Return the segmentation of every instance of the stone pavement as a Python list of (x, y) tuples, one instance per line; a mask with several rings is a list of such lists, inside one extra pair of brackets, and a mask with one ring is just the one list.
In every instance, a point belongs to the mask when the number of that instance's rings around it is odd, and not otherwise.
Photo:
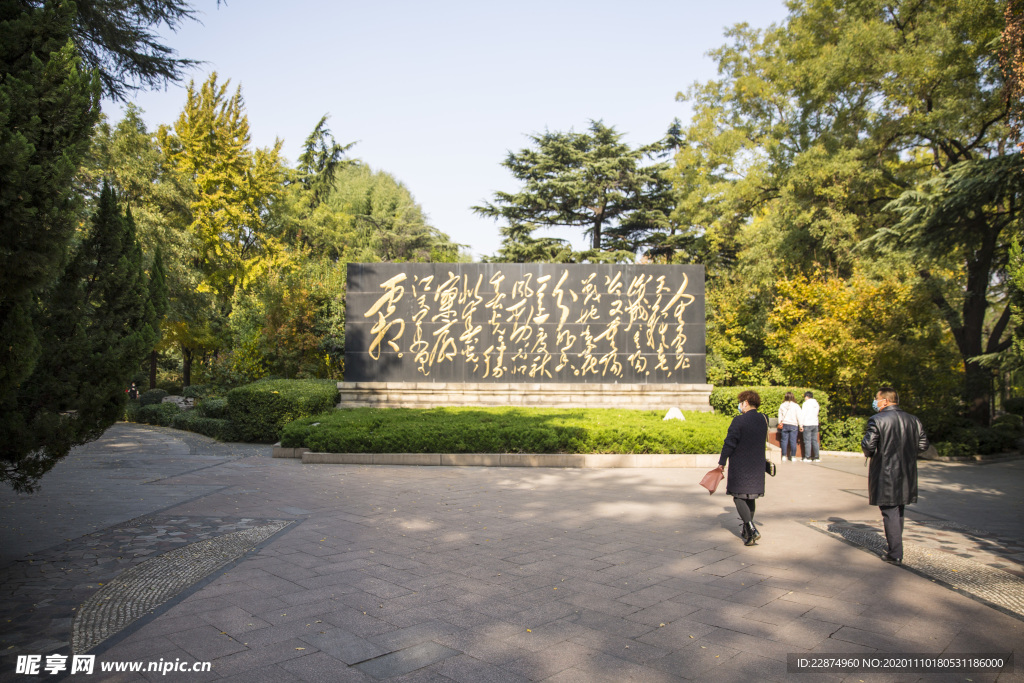
[[(200, 580), (182, 579), (176, 595), (92, 648), (98, 671), (71, 680), (406, 681), (758, 681), (762, 680), (853, 681), (1024, 681), (1024, 661), (1008, 674), (788, 673), (787, 654), (996, 653), (1024, 656), (1024, 619), (991, 595), (973, 595), (919, 569), (889, 566), (867, 551), (878, 513), (865, 501), (865, 472), (859, 459), (827, 458), (819, 464), (783, 463), (756, 510), (763, 538), (756, 547), (743, 547), (732, 499), (699, 489), (697, 469), (547, 469), (310, 465), (269, 458), (270, 448), (222, 443), (171, 430), (123, 424), (61, 463), (34, 498), (0, 491), (0, 577), (0, 680), (57, 680), (13, 674), (16, 654), (68, 654), (80, 606), (139, 599), (118, 583), (167, 592), (166, 572), (153, 572), (155, 558), (222, 553), (225, 563)], [(1020, 581), (1024, 514), (1024, 460), (983, 465), (921, 463), (921, 504), (909, 508), (907, 547), (918, 547), (938, 567), (976, 567)], [(207, 673), (100, 673), (101, 663), (126, 662), (212, 662)], [(228, 542), (256, 529), (270, 535), (227, 549)], [(860, 545), (831, 528), (860, 530)]]

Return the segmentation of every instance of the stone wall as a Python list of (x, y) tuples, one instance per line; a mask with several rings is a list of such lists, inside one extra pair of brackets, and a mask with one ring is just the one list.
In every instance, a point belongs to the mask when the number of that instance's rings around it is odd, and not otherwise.
[(387, 382), (342, 382), (338, 384), (340, 395), (338, 408), (371, 407), (406, 408), (422, 408), (468, 406), (494, 406), (608, 408), (652, 410), (666, 411), (673, 406), (685, 411), (711, 411), (709, 397), (713, 386), (706, 384), (568, 384), (490, 383)]

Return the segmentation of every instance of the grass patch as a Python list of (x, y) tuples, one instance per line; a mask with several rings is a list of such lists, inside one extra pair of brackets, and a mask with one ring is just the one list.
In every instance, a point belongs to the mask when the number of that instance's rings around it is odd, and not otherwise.
[(663, 420), (664, 412), (631, 410), (532, 408), (466, 408), (388, 409), (364, 408), (338, 410), (290, 422), (282, 432), (282, 447), (306, 447), (316, 452), (355, 453), (614, 453), (628, 454), (663, 453), (719, 453), (732, 416), (693, 412), (685, 413), (686, 421)]

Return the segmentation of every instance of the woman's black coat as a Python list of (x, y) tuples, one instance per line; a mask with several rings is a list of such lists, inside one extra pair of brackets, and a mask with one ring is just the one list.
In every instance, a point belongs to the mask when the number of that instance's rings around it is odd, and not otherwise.
[(765, 490), (765, 458), (768, 424), (765, 416), (754, 410), (750, 410), (735, 417), (729, 427), (720, 457), (719, 464), (724, 466), (730, 459), (726, 489), (728, 494), (763, 494)]

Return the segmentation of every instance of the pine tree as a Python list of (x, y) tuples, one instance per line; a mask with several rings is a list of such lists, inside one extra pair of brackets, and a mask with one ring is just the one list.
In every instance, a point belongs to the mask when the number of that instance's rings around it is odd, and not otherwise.
[[(525, 186), (517, 193), (495, 192), (495, 202), (473, 207), (473, 212), (507, 222), (509, 236), (523, 233), (520, 227), (561, 226), (582, 229), (590, 239), (592, 252), (619, 250), (628, 243), (631, 247), (640, 244), (642, 237), (625, 239), (632, 234), (645, 235), (666, 227), (669, 207), (651, 201), (655, 198), (667, 199), (669, 185), (663, 174), (668, 166), (663, 163), (643, 165), (644, 159), (664, 154), (667, 143), (663, 141), (635, 149), (622, 140), (622, 134), (600, 121), (592, 121), (587, 133), (548, 132), (531, 137), (535, 147), (509, 153), (503, 164)], [(605, 235), (607, 230), (616, 226), (620, 229), (614, 236)]]
[(35, 370), (42, 350), (36, 317), (38, 291), (51, 284), (61, 266), (64, 251), (75, 230), (78, 202), (71, 183), (99, 113), (99, 81), (82, 69), (73, 45), (68, 41), (75, 7), (69, 3), (26, 10), (18, 0), (0, 0), (0, 229), (0, 435), (0, 479), (4, 479), (21, 457), (33, 450), (34, 444), (14, 437), (27, 432), (34, 417), (18, 404), (18, 389)]
[(130, 211), (121, 215), (112, 189), (104, 185), (89, 232), (57, 283), (37, 304), (42, 354), (31, 377), (20, 386), (14, 411), (20, 418), (1, 447), (4, 461), (0, 476), (18, 490), (33, 490), (39, 478), (69, 452), (71, 447), (97, 438), (122, 414), (125, 400), (124, 389), (135, 370), (156, 343), (156, 308)]

